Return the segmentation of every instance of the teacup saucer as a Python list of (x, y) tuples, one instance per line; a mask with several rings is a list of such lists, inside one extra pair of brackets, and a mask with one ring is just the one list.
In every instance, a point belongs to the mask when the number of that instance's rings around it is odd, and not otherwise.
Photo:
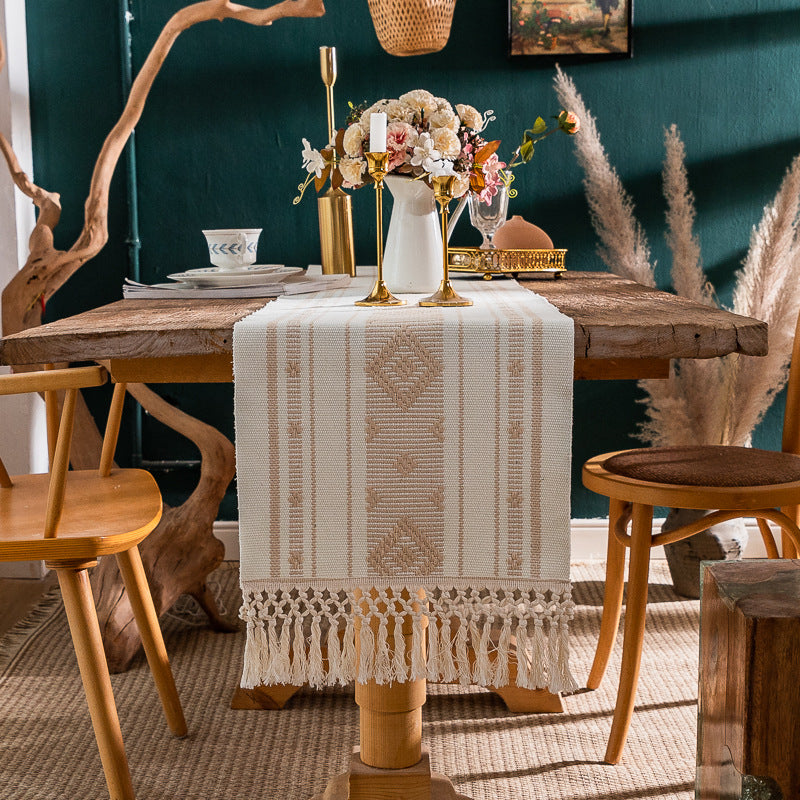
[(218, 267), (206, 267), (168, 275), (169, 279), (190, 284), (197, 287), (208, 286), (243, 286), (276, 283), (303, 270), (299, 267), (288, 267), (281, 265), (258, 265), (254, 264), (234, 269), (222, 269)]

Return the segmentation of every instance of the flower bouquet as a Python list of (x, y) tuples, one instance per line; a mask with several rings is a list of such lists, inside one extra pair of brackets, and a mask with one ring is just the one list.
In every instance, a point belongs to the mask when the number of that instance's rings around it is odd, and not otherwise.
[(358, 188), (371, 182), (364, 153), (369, 149), (370, 118), (375, 111), (387, 114), (387, 148), (389, 155), (388, 173), (426, 180), (431, 176), (455, 174), (454, 197), (458, 198), (471, 191), (487, 204), (503, 184), (508, 186), (513, 179), (512, 167), (531, 161), (536, 144), (558, 130), (572, 135), (579, 130), (579, 120), (573, 112), (563, 111), (556, 117), (556, 124), (550, 129), (540, 116), (531, 128), (526, 130), (508, 165), (497, 157), (500, 140), (487, 141), (483, 134), (488, 123), (495, 119), (493, 111), (480, 112), (471, 105), (451, 103), (423, 89), (403, 93), (398, 99), (382, 99), (369, 106), (351, 105), (346, 127), (338, 131), (335, 140), (320, 152), (303, 137), (303, 167), (309, 172), (306, 181), (298, 187), (300, 193), (295, 202), (299, 202), (305, 190), (313, 180), (319, 192), (330, 177), (333, 187)]
[(495, 155), (500, 141), (487, 142), (481, 134), (488, 122), (493, 119), (492, 112), (479, 113), (472, 105), (457, 104), (454, 108), (446, 99), (436, 97), (426, 90), (418, 89), (402, 95), (397, 99), (383, 99), (367, 107), (350, 105), (347, 127), (339, 131), (335, 141), (321, 151), (315, 149), (303, 138), (303, 165), (310, 175), (300, 189), (301, 194), (313, 179), (319, 192), (329, 176), (334, 187), (357, 188), (371, 182), (364, 153), (369, 150), (370, 117), (375, 111), (387, 114), (387, 148), (389, 155), (388, 173), (427, 180), (429, 176), (452, 174), (456, 176), (454, 196), (460, 197), (470, 190), (488, 197), (495, 193), (501, 182), (499, 171), (505, 164)]
[[(451, 103), (423, 89), (416, 89), (393, 99), (383, 99), (368, 106), (351, 105), (346, 127), (338, 131), (327, 147), (317, 151), (304, 137), (302, 156), (307, 176), (293, 202), (299, 203), (312, 181), (320, 192), (330, 178), (333, 188), (353, 189), (374, 182), (368, 173), (365, 153), (370, 151), (371, 116), (379, 111), (386, 114), (386, 150), (389, 155), (386, 183), (395, 198), (386, 246), (384, 269), (387, 278), (401, 291), (433, 291), (438, 283), (442, 245), (430, 183), (431, 177), (454, 175), (453, 197), (462, 199), (452, 218), (451, 228), (468, 197), (488, 206), (500, 192), (505, 198), (506, 189), (513, 180), (512, 168), (533, 158), (534, 145), (557, 130), (573, 134), (578, 128), (577, 118), (568, 112), (562, 112), (550, 130), (540, 116), (531, 129), (526, 130), (508, 165), (497, 157), (500, 140), (487, 140), (484, 133), (486, 126), (495, 119), (492, 110), (481, 113), (472, 105)], [(416, 269), (422, 277), (413, 277), (410, 269)]]

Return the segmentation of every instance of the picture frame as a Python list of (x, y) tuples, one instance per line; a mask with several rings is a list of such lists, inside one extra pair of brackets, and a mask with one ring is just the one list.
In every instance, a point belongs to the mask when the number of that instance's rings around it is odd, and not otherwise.
[(632, 44), (633, 0), (508, 0), (508, 43), (510, 59), (523, 61), (566, 62), (632, 58)]

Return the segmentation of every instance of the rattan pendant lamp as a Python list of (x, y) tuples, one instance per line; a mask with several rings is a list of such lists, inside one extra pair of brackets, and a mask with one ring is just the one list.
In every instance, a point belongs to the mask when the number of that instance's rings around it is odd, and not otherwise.
[(444, 48), (449, 38), (453, 14), (456, 0), (367, 0), (378, 39), (382, 47), (390, 54), (398, 56), (413, 56), (436, 52)]

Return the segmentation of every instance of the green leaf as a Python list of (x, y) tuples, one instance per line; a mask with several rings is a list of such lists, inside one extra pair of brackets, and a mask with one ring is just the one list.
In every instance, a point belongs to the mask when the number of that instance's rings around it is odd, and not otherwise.
[(532, 141), (528, 140), (524, 141), (520, 148), (520, 155), (524, 164), (530, 161), (534, 154), (534, 146)]
[(535, 135), (541, 134), (545, 132), (547, 128), (547, 124), (541, 116), (538, 116), (535, 122), (532, 130)]

